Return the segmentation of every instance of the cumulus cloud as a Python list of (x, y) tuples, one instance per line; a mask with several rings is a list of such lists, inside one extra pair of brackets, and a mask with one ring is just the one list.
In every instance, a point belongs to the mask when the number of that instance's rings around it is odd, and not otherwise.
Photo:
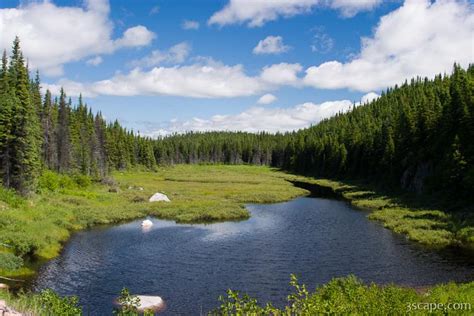
[(269, 36), (264, 39), (259, 41), (257, 45), (253, 50), (254, 55), (255, 54), (277, 54), (285, 52), (289, 50), (291, 46), (284, 45), (282, 36)]
[(360, 101), (362, 104), (369, 103), (379, 98), (380, 96), (380, 95), (374, 92), (369, 92), (361, 97), (361, 101)]
[(302, 70), (302, 66), (298, 64), (281, 63), (264, 67), (259, 75), (251, 76), (247, 75), (242, 65), (227, 65), (209, 58), (195, 58), (195, 63), (190, 65), (174, 66), (156, 66), (150, 69), (143, 69), (139, 66), (151, 66), (156, 62), (163, 62), (162, 54), (152, 54), (136, 62), (136, 67), (126, 74), (118, 74), (108, 79), (85, 83), (75, 82), (64, 79), (60, 80), (54, 84), (43, 84), (44, 88), (49, 88), (54, 93), (59, 91), (59, 85), (63, 85), (70, 95), (77, 95), (71, 93), (81, 88), (84, 95), (92, 96), (103, 95), (125, 96), (148, 95), (166, 95), (201, 98), (229, 98), (255, 95), (274, 90), (283, 85), (301, 86), (298, 74)]
[(354, 15), (361, 11), (372, 9), (382, 1), (380, 0), (270, 0), (230, 0), (230, 2), (222, 9), (212, 15), (208, 21), (209, 24), (216, 24), (222, 26), (232, 24), (236, 24), (246, 23), (250, 27), (259, 27), (263, 25), (267, 22), (276, 20), (280, 17), (286, 18), (300, 14), (309, 13), (314, 7), (318, 6), (327, 7), (339, 10), (343, 16), (349, 17)]
[(317, 104), (310, 102), (300, 104), (287, 108), (276, 108), (252, 107), (236, 115), (215, 115), (209, 118), (195, 118), (185, 121), (173, 120), (154, 128), (150, 128), (144, 133), (152, 137), (164, 136), (174, 133), (183, 133), (189, 131), (244, 131), (254, 133), (264, 131), (272, 133), (281, 132), (292, 131), (308, 127), (317, 123), (340, 112), (348, 112), (354, 105), (350, 100), (340, 100), (338, 101), (330, 101)]
[(262, 80), (268, 83), (279, 85), (297, 85), (299, 81), (298, 74), (302, 70), (302, 66), (297, 63), (293, 64), (285, 63), (279, 63), (281, 64), (276, 64), (269, 66), (264, 67), (262, 71), (260, 76)]
[(184, 20), (182, 24), (182, 28), (185, 30), (195, 30), (199, 29), (200, 25), (199, 22), (191, 20)]
[(101, 56), (97, 56), (87, 60), (86, 63), (87, 65), (96, 66), (97, 66), (103, 62), (103, 60)]
[(137, 60), (132, 61), (130, 64), (137, 67), (149, 67), (158, 65), (163, 63), (178, 64), (184, 62), (189, 55), (191, 48), (190, 44), (186, 42), (182, 42), (173, 46), (166, 51), (156, 50), (152, 51), (149, 55)]
[(116, 48), (127, 47), (135, 47), (148, 45), (154, 39), (155, 35), (154, 33), (150, 31), (145, 27), (140, 25), (134, 27), (128, 28), (120, 39), (114, 41), (114, 45)]
[(139, 68), (135, 68), (127, 74), (118, 74), (109, 79), (88, 83), (80, 83), (63, 80), (53, 85), (43, 84), (44, 87), (56, 92), (59, 85), (63, 85), (70, 95), (82, 87), (82, 93), (89, 96), (104, 95), (126, 96), (145, 95), (168, 95), (201, 98), (221, 98), (256, 95), (271, 88), (271, 85), (257, 76), (253, 77), (246, 74), (242, 65), (229, 66), (218, 62), (209, 61), (205, 63), (199, 63), (191, 65), (168, 67), (155, 67), (147, 72)]
[(126, 30), (122, 37), (114, 40), (112, 36), (113, 32), (113, 24), (108, 16), (110, 10), (108, 0), (87, 0), (84, 7), (75, 7), (57, 6), (48, 1), (38, 2), (33, 2), (14, 8), (0, 9), (0, 49), (10, 49), (14, 37), (18, 35), (22, 43), (23, 52), (28, 58), (31, 69), (37, 68), (47, 75), (61, 75), (63, 71), (63, 65), (68, 62), (77, 61), (92, 56), (111, 53), (120, 48), (141, 46), (149, 44), (154, 37), (153, 33), (143, 26), (135, 26)]
[(275, 102), (277, 99), (277, 97), (272, 94), (269, 94), (269, 93), (262, 96), (258, 99), (257, 103), (260, 104), (266, 105)]
[(415, 76), (423, 76), (432, 77), (439, 73), (451, 71), (454, 61), (464, 66), (473, 61), (472, 33), (474, 35), (474, 20), (473, 7), (469, 3), (450, 0), (439, 1), (432, 3), (428, 0), (408, 0), (400, 8), (381, 18), (372, 37), (362, 38), (362, 47), (359, 55), (348, 62), (331, 61), (306, 69), (305, 84), (318, 88), (334, 89), (347, 88), (362, 91), (377, 90), (403, 82), (407, 78)]

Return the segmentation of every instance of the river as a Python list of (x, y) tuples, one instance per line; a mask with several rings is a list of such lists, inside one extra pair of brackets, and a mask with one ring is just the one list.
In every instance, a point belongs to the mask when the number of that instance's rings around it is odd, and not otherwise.
[(290, 274), (294, 273), (311, 289), (336, 277), (354, 274), (365, 282), (394, 283), (410, 286), (426, 286), (442, 282), (474, 280), (474, 263), (472, 258), (455, 253), (441, 253), (427, 250), (384, 228), (380, 223), (368, 221), (366, 212), (354, 209), (344, 201), (316, 198), (302, 197), (288, 202), (272, 204), (247, 206), (252, 216), (247, 221), (190, 225), (155, 219), (151, 230), (142, 230), (141, 220), (115, 226), (96, 228), (76, 233), (66, 245), (61, 255), (44, 266), (34, 284), (34, 289), (51, 288), (63, 295), (77, 295), (87, 315), (110, 315), (114, 301), (123, 286), (129, 288), (132, 293), (147, 295), (159, 295), (166, 301), (167, 307), (164, 314), (200, 315), (218, 306), (218, 296), (223, 295), (228, 288), (243, 291), (258, 298), (260, 302), (272, 301), (279, 305), (283, 304), (291, 290), (289, 286)]

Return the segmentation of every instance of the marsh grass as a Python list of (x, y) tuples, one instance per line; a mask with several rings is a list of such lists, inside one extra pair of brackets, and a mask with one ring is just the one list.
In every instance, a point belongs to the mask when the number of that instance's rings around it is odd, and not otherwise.
[[(28, 199), (21, 198), (13, 192), (0, 189), (0, 252), (11, 253), (24, 259), (25, 267), (11, 271), (0, 270), (0, 275), (26, 278), (32, 275), (39, 265), (58, 255), (63, 243), (69, 238), (72, 232), (97, 225), (121, 222), (150, 215), (183, 223), (196, 223), (247, 219), (250, 215), (245, 207), (245, 203), (267, 203), (285, 201), (309, 193), (305, 190), (294, 186), (285, 179), (291, 176), (267, 167), (214, 165), (179, 165), (161, 168), (156, 172), (135, 171), (131, 172), (116, 172), (107, 184), (93, 183), (82, 178), (55, 175), (49, 172), (41, 179), (40, 193)], [(148, 202), (149, 197), (156, 192), (166, 193), (172, 202)]]

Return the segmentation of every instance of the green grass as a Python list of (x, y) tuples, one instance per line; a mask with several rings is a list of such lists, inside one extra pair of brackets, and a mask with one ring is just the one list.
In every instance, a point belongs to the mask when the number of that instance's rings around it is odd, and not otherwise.
[[(34, 274), (39, 265), (58, 255), (63, 243), (68, 239), (73, 231), (90, 227), (95, 225), (116, 223), (150, 215), (183, 223), (206, 222), (247, 219), (249, 215), (244, 203), (267, 203), (284, 201), (309, 193), (305, 190), (294, 186), (288, 180), (291, 176), (267, 167), (206, 165), (178, 165), (173, 167), (160, 168), (158, 172), (118, 172), (113, 175), (115, 181), (108, 181), (108, 185), (90, 183), (79, 177), (60, 176), (47, 172), (40, 180), (41, 193), (27, 200), (21, 198), (12, 192), (0, 188), (0, 253), (12, 253), (24, 259), (25, 266), (15, 270), (0, 270), (0, 275), (12, 277), (28, 277)], [(172, 202), (148, 202), (149, 197), (156, 192), (166, 193)]]
[(353, 276), (341, 278), (336, 278), (310, 292), (306, 286), (298, 283), (296, 277), (292, 276), (291, 284), (295, 290), (288, 297), (288, 304), (283, 308), (276, 308), (270, 302), (263, 306), (255, 299), (231, 290), (227, 291), (227, 296), (220, 298), (221, 304), (219, 308), (213, 311), (213, 315), (331, 315), (404, 315), (408, 314), (423, 315), (471, 315), (474, 308), (474, 282), (466, 284), (441, 284), (424, 291), (418, 291), (393, 285), (387, 285), (383, 286), (374, 284), (367, 285)]
[(379, 189), (366, 185), (344, 181), (336, 181), (325, 179), (315, 179), (309, 180), (302, 180), (315, 185), (330, 189), (339, 196), (357, 208), (371, 211), (367, 218), (382, 222), (385, 227), (390, 229), (397, 233), (404, 234), (411, 240), (433, 248), (441, 248), (453, 246), (474, 250), (474, 221), (473, 212), (444, 212), (441, 207), (437, 206), (430, 197), (418, 196), (405, 192), (385, 192)]
[[(463, 284), (447, 283), (420, 290), (392, 285), (365, 284), (354, 276), (335, 278), (311, 291), (306, 285), (299, 284), (297, 278), (292, 275), (290, 283), (293, 288), (292, 292), (288, 297), (287, 305), (282, 308), (274, 306), (271, 302), (267, 302), (263, 305), (255, 299), (235, 291), (229, 290), (226, 295), (219, 298), (220, 304), (216, 301), (218, 308), (208, 314), (213, 315), (272, 315), (276, 316), (281, 315), (384, 315), (404, 315), (408, 314), (421, 315), (471, 315), (474, 308), (474, 282)], [(0, 290), (0, 299), (5, 300), (10, 307), (22, 312), (40, 316), (81, 315), (80, 307), (77, 307), (77, 299), (73, 297), (61, 297), (49, 290), (38, 293), (20, 293), (16, 295)], [(124, 315), (139, 315), (134, 309)]]

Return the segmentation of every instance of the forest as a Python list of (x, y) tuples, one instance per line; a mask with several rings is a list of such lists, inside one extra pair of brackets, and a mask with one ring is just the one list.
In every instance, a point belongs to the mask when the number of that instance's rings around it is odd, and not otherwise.
[(42, 95), (39, 74), (32, 78), (20, 48), (19, 38), (14, 41), (10, 58), (4, 51), (0, 73), (0, 141), (1, 177), (3, 186), (14, 189), (24, 195), (35, 191), (37, 177), (46, 169), (61, 173), (82, 174), (99, 179), (114, 170), (123, 170), (139, 166), (153, 170), (159, 165), (185, 163), (189, 164), (204, 163), (268, 165), (304, 175), (343, 179), (361, 179), (418, 192), (442, 193), (471, 202), (474, 188), (474, 64), (465, 69), (455, 63), (451, 74), (437, 75), (434, 79), (416, 78), (384, 91), (379, 98), (367, 104), (356, 106), (348, 113), (340, 113), (306, 129), (284, 134), (233, 132), (216, 132), (176, 134), (158, 139), (145, 137), (124, 128), (117, 122), (107, 122), (100, 113), (95, 113), (79, 97), (75, 105), (62, 89), (58, 97), (53, 97), (49, 90)]

